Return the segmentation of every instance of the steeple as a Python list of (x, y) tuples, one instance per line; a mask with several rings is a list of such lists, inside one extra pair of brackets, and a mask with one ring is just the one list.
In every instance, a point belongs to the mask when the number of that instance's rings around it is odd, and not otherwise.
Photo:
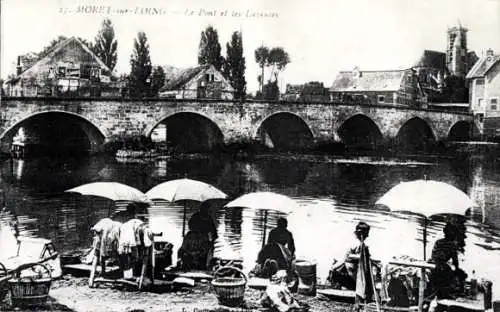
[(467, 37), (466, 37), (468, 29), (462, 26), (458, 19), (458, 27), (453, 27), (448, 30), (448, 42), (446, 54), (446, 64), (449, 72), (453, 75), (461, 77), (465, 77), (467, 70)]

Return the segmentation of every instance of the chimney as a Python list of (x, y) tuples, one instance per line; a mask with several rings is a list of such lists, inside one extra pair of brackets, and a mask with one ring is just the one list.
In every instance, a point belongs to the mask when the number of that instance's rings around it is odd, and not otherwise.
[(21, 56), (18, 56), (17, 60), (16, 75), (19, 76), (22, 72), (21, 60)]
[(494, 56), (494, 52), (491, 48), (486, 51), (486, 56)]

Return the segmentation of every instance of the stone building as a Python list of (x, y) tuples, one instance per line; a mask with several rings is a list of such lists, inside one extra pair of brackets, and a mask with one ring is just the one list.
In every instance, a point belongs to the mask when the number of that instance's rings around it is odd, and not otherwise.
[(369, 71), (362, 71), (356, 68), (352, 71), (341, 71), (337, 76), (330, 90), (331, 100), (364, 104), (378, 104), (405, 105), (415, 107), (420, 107), (425, 106), (425, 97), (422, 91), (415, 71), (411, 69), (399, 70)]
[(491, 49), (486, 52), (486, 55), (480, 58), (466, 76), (469, 87), (469, 97), (470, 111), (475, 115), (476, 123), (486, 137), (500, 137), (500, 55), (496, 54)]
[(84, 44), (75, 37), (72, 37), (59, 43), (43, 58), (35, 63), (27, 69), (23, 71), (20, 63), (20, 58), (18, 58), (18, 69), (17, 76), (11, 79), (6, 82), (6, 95), (11, 97), (56, 96), (90, 96), (94, 97), (105, 96), (113, 97), (121, 95), (124, 86), (107, 66)]
[(424, 50), (421, 56), (412, 67), (417, 73), (422, 90), (430, 103), (444, 103), (455, 102), (459, 99), (462, 103), (467, 101), (466, 87), (465, 78), (466, 74), (472, 67), (478, 59), (477, 55), (472, 51), (468, 51), (467, 46), (467, 34), (468, 30), (460, 25), (447, 30), (447, 47), (445, 52), (430, 50)]
[(281, 95), (282, 100), (289, 101), (297, 101), (316, 102), (320, 102), (329, 101), (329, 91), (322, 82), (313, 81), (303, 84), (287, 84), (286, 87), (285, 93)]
[(467, 39), (467, 35), (468, 29), (463, 27), (459, 23), (458, 27), (453, 27), (447, 30), (448, 40), (447, 39), (446, 61), (446, 66), (450, 74), (462, 78), (466, 76), (468, 69), (468, 62)]
[(164, 86), (160, 89), (159, 96), (164, 98), (191, 99), (217, 99), (230, 100), (234, 99), (234, 89), (226, 78), (212, 65), (200, 65), (202, 66), (193, 67), (182, 70), (177, 70), (172, 76), (167, 75), (167, 80)]

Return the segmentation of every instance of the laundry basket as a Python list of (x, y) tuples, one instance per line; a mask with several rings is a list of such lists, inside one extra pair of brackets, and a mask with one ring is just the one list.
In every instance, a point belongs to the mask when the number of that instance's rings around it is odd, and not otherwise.
[[(234, 267), (229, 266), (225, 266), (218, 269), (214, 274), (214, 278), (211, 283), (215, 293), (218, 299), (220, 304), (227, 306), (234, 307), (239, 306), (243, 303), (244, 299), (244, 295), (245, 289), (247, 282), (247, 278), (245, 274), (239, 269)], [(243, 277), (236, 277), (222, 276), (222, 272), (230, 272), (232, 271), (238, 273)]]
[[(8, 280), (11, 296), (12, 305), (17, 306), (29, 306), (42, 305), (46, 303), (51, 285), (52, 281), (50, 270), (43, 264), (36, 264), (17, 271), (15, 277)], [(32, 270), (33, 274), (23, 276), (23, 272), (27, 273), (28, 269)]]
[(10, 277), (5, 267), (1, 262), (0, 264), (0, 302), (4, 299), (9, 289), (8, 288), (8, 284), (7, 282)]

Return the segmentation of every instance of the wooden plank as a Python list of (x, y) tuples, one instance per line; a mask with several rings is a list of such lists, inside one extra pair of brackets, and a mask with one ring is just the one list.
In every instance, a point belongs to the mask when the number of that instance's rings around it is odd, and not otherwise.
[(170, 272), (175, 276), (182, 277), (191, 279), (198, 280), (204, 279), (211, 280), (214, 278), (213, 275), (206, 273), (208, 272), (202, 271), (190, 271), (188, 272)]
[(387, 263), (394, 265), (398, 265), (414, 267), (429, 269), (434, 269), (435, 267), (435, 265), (434, 264), (423, 261), (405, 261), (401, 260), (401, 261), (392, 260)]
[(450, 307), (452, 306), (474, 311), (484, 311), (484, 306), (482, 301), (478, 300), (473, 300), (459, 299), (455, 300), (447, 299), (440, 299), (442, 300), (437, 300), (438, 305), (440, 305)]
[(172, 282), (173, 285), (180, 286), (187, 286), (194, 287), (195, 285), (195, 280), (189, 278), (181, 277), (176, 277)]
[[(62, 266), (63, 270), (65, 269), (68, 270), (83, 271), (90, 272), (92, 268), (92, 266), (88, 264), (85, 264), (82, 263), (78, 264), (67, 264)], [(119, 270), (119, 266), (107, 266), (106, 269), (106, 273), (114, 272)], [(101, 266), (97, 266), (96, 271), (99, 274), (101, 270)]]
[[(417, 312), (419, 308), (418, 306), (403, 307), (391, 306), (382, 305), (381, 308), (382, 311), (386, 311), (403, 312)], [(362, 306), (366, 306), (366, 304), (359, 304)]]
[(267, 278), (252, 277), (248, 279), (248, 281), (247, 286), (254, 289), (260, 289), (258, 290), (266, 289), (270, 284), (270, 280)]
[(100, 283), (122, 284), (131, 285), (129, 286), (139, 287), (139, 286), (138, 282), (136, 282), (124, 279), (108, 279), (100, 277), (96, 278), (95, 277), (94, 282), (95, 284)]
[(353, 290), (348, 290), (336, 289), (328, 288), (326, 289), (317, 289), (317, 293), (320, 294), (330, 297), (335, 297), (350, 298), (354, 299), (355, 297), (355, 291)]

